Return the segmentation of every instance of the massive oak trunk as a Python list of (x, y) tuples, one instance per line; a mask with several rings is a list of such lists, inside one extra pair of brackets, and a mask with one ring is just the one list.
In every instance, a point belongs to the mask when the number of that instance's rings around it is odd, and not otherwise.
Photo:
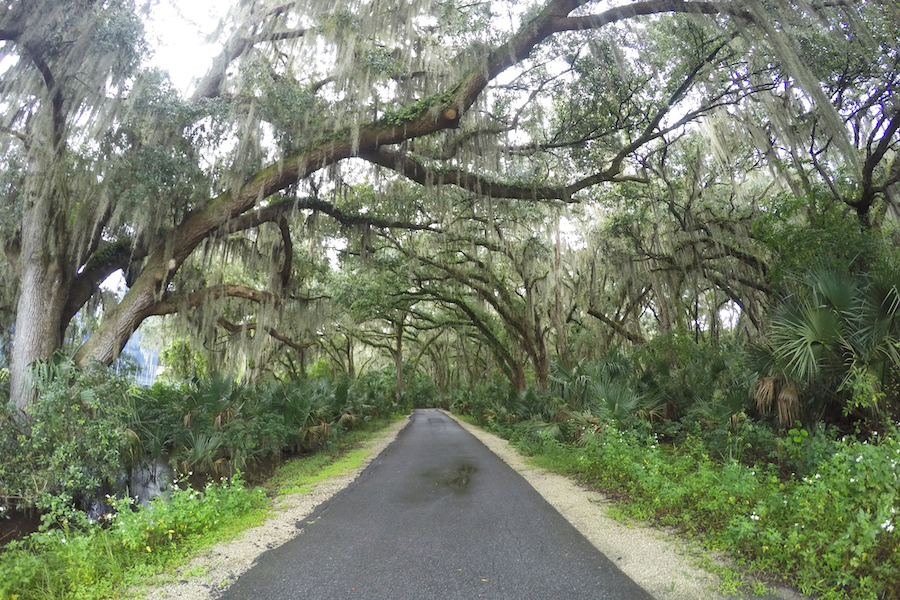
[(63, 332), (67, 324), (63, 316), (69, 295), (73, 271), (68, 258), (71, 251), (66, 228), (67, 213), (64, 200), (64, 176), (51, 166), (62, 152), (39, 148), (29, 155), (30, 171), (24, 190), (26, 202), (22, 212), (21, 246), (17, 261), (20, 290), (17, 306), (14, 341), (10, 365), (10, 397), (21, 418), (27, 418), (24, 411), (35, 395), (29, 379), (29, 369), (35, 361), (48, 359), (61, 345)]

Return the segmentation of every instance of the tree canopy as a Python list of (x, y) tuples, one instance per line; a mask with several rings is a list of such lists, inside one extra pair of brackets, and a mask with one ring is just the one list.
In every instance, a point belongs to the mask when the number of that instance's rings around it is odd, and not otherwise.
[[(820, 232), (856, 265), (876, 260), (876, 251), (852, 241), (896, 231), (900, 133), (898, 11), (890, 2), (746, 2), (643, 0), (625, 3), (561, 0), (480, 3), (374, 0), (355, 3), (236, 1), (219, 27), (218, 54), (187, 94), (173, 88), (165, 74), (142, 66), (150, 47), (142, 31), (147, 8), (131, 0), (19, 0), (0, 9), (2, 179), (0, 320), (9, 358), (10, 397), (21, 412), (29, 406), (28, 366), (67, 345), (79, 364), (113, 362), (135, 330), (151, 316), (170, 315), (179, 331), (255, 376), (287, 377), (316, 356), (329, 356), (352, 374), (354, 345), (387, 351), (401, 379), (405, 360), (429, 367), (437, 382), (478, 381), (500, 371), (520, 390), (529, 376), (545, 387), (554, 355), (571, 365), (580, 357), (675, 330), (712, 338), (733, 330), (756, 342), (765, 338), (769, 303), (790, 289), (788, 274), (805, 261), (822, 257)], [(100, 283), (120, 270), (128, 287), (121, 299), (103, 291)]]

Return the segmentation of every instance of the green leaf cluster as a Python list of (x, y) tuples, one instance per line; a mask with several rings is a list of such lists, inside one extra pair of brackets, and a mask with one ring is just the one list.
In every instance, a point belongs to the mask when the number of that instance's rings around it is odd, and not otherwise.
[(59, 498), (81, 500), (83, 494), (93, 494), (103, 489), (108, 490), (127, 469), (136, 450), (136, 440), (128, 425), (131, 415), (131, 384), (127, 379), (109, 373), (106, 367), (93, 365), (83, 370), (76, 369), (64, 354), (56, 354), (51, 360), (37, 365), (33, 373), (38, 385), (38, 398), (30, 407), (28, 429), (24, 430), (6, 413), (0, 414), (0, 453), (4, 458), (0, 465), (0, 503), (14, 497), (21, 504), (48, 507)]

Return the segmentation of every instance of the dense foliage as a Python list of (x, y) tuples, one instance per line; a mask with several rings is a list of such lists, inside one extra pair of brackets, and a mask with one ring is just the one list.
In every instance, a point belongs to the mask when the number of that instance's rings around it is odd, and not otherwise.
[[(8, 413), (0, 416), (0, 519), (14, 506), (40, 508), (41, 529), (20, 541), (8, 542), (0, 553), (0, 598), (118, 598), (123, 584), (180, 561), (195, 548), (230, 534), (230, 528), (262, 518), (268, 499), (266, 490), (245, 485), (245, 478), (258, 483), (288, 458), (304, 457), (273, 479), (273, 485), (295, 492), (306, 474), (320, 469), (353, 444), (355, 432), (367, 430), (398, 413), (406, 414), (414, 403), (428, 401), (423, 389), (409, 388), (401, 406), (394, 402), (394, 374), (372, 372), (357, 380), (308, 379), (290, 384), (243, 385), (221, 375), (179, 384), (158, 384), (148, 389), (134, 388), (128, 379), (98, 365), (80, 370), (59, 355), (51, 363), (40, 365), (40, 399), (33, 404), (34, 428), (20, 432)], [(172, 468), (175, 476), (158, 483), (163, 496), (140, 503), (128, 485), (128, 472), (159, 461)]]
[[(201, 482), (256, 468), (277, 457), (328, 446), (342, 432), (415, 405), (449, 404), (513, 435), (527, 448), (578, 460), (578, 473), (631, 496), (635, 512), (691, 529), (691, 520), (710, 522), (713, 543), (731, 546), (751, 566), (799, 578), (805, 588), (884, 598), (897, 582), (892, 518), (898, 487), (889, 470), (900, 406), (900, 134), (898, 12), (890, 2), (724, 2), (693, 0), (466, 2), (388, 0), (362, 3), (237, 1), (205, 28), (218, 53), (187, 92), (145, 63), (154, 38), (143, 31), (160, 4), (118, 0), (18, 0), (0, 10), (0, 329), (0, 504), (34, 505), (57, 516), (122, 489), (128, 470), (164, 464)], [(136, 331), (159, 352), (165, 372), (157, 385), (141, 391), (105, 371)], [(841, 534), (819, 565), (809, 559), (827, 543), (803, 527), (815, 518)], [(845, 512), (817, 512), (827, 493)], [(727, 483), (714, 498), (711, 480)]]
[(18, 600), (45, 598), (75, 598), (84, 599), (121, 597), (124, 583), (138, 583), (140, 575), (148, 576), (168, 565), (179, 564), (193, 547), (202, 547), (218, 537), (227, 536), (228, 529), (242, 522), (263, 517), (268, 499), (263, 489), (247, 487), (238, 476), (229, 481), (211, 482), (199, 489), (183, 484), (173, 489), (165, 502), (158, 501), (148, 508), (134, 507), (131, 498), (110, 498), (110, 507), (114, 509), (104, 524), (89, 520), (84, 514), (70, 507), (60, 507), (49, 514), (59, 520), (59, 526), (31, 534), (26, 540), (8, 543), (0, 557), (0, 567), (5, 575), (0, 582), (0, 598)]
[(127, 493), (128, 474), (141, 466), (160, 462), (172, 468), (176, 476), (201, 485), (208, 479), (228, 478), (238, 471), (255, 472), (284, 458), (331, 446), (342, 434), (365, 425), (371, 420), (409, 411), (415, 402), (427, 402), (428, 390), (410, 388), (398, 404), (394, 401), (393, 373), (372, 372), (357, 380), (307, 379), (285, 384), (245, 385), (221, 374), (180, 384), (159, 384), (147, 389), (135, 388), (128, 379), (98, 365), (85, 370), (77, 368), (63, 357), (55, 356), (55, 362), (41, 365), (40, 399), (32, 405), (33, 427), (22, 431), (8, 413), (0, 415), (0, 505), (36, 506), (46, 511), (68, 506), (86, 509), (106, 495)]

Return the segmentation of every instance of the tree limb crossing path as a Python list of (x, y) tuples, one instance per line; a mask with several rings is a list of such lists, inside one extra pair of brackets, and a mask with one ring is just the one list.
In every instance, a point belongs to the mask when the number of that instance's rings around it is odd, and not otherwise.
[(532, 600), (621, 599), (652, 600), (651, 596), (615, 567), (527, 483), (523, 478), (453, 420), (437, 410), (416, 410), (396, 440), (348, 487), (321, 505), (301, 524), (302, 534), (265, 554), (220, 597), (227, 600), (334, 599), (501, 599)]

